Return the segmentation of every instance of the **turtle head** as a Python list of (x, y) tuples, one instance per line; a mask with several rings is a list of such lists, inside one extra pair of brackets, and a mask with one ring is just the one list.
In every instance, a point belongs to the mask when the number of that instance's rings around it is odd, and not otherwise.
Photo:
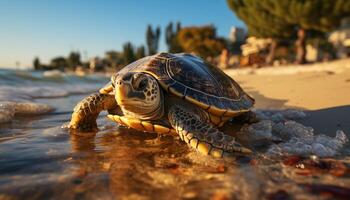
[(133, 117), (141, 119), (150, 120), (157, 119), (163, 116), (164, 110), (164, 103), (162, 91), (157, 81), (153, 76), (146, 73), (140, 72), (129, 72), (125, 74), (112, 76), (112, 83), (115, 89), (115, 97), (118, 104), (121, 108), (124, 114)]

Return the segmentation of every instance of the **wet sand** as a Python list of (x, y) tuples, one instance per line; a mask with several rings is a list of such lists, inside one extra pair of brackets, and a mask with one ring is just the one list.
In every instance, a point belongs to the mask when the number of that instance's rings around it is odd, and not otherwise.
[(334, 134), (337, 129), (342, 129), (346, 134), (350, 135), (350, 59), (345, 59), (324, 63), (318, 63), (300, 66), (295, 65), (276, 67), (269, 67), (257, 69), (251, 69), (226, 70), (225, 72), (231, 76), (240, 83), (242, 87), (252, 95), (256, 100), (256, 108), (262, 108), (278, 109), (283, 108), (297, 108), (306, 110), (308, 116), (300, 122), (306, 125), (311, 126), (319, 133), (328, 134)]

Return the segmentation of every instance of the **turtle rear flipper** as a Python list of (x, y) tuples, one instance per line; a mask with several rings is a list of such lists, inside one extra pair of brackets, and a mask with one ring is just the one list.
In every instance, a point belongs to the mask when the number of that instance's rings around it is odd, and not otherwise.
[(194, 113), (193, 113), (184, 107), (179, 105), (175, 105), (170, 109), (169, 114), (169, 121), (180, 137), (183, 140), (193, 148), (206, 155), (211, 155), (214, 157), (222, 157), (228, 153), (251, 153), (251, 150), (241, 146), (240, 144), (236, 142), (234, 138), (228, 135), (226, 135), (211, 124), (209, 124), (202, 119)]
[(74, 109), (68, 128), (72, 129), (76, 129), (82, 131), (96, 131), (97, 129), (97, 125), (96, 120), (100, 112), (104, 110), (112, 111), (119, 107), (118, 106), (113, 95), (104, 94), (96, 93), (86, 97), (77, 104)]

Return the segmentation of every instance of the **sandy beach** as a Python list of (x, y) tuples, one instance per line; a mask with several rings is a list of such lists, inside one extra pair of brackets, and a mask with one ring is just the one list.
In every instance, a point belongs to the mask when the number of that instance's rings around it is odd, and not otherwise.
[(350, 59), (345, 59), (323, 63), (319, 63), (304, 65), (294, 65), (275, 67), (234, 69), (226, 70), (225, 72), (239, 82), (243, 88), (251, 94), (256, 100), (256, 108), (269, 108), (273, 109), (288, 108), (295, 108), (307, 110), (307, 117), (301, 121), (304, 125), (312, 126), (318, 133), (333, 134), (337, 129), (341, 129), (350, 135)]

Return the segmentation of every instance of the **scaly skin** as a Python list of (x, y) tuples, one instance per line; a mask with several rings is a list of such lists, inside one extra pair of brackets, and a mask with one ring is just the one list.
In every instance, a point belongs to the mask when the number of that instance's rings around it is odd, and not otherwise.
[(80, 130), (83, 131), (96, 131), (97, 129), (97, 125), (96, 120), (98, 116), (101, 111), (106, 110), (110, 111), (115, 110), (118, 106), (115, 100), (115, 96), (114, 95), (102, 94), (97, 93), (89, 96), (80, 101), (75, 107), (73, 112), (69, 126), (70, 129)]
[(228, 153), (251, 153), (251, 150), (243, 147), (238, 143), (237, 143), (233, 137), (227, 135), (220, 131), (214, 126), (212, 124), (208, 123), (198, 115), (191, 110), (183, 106), (179, 105), (174, 105), (170, 110), (168, 114), (169, 120), (170, 123), (183, 140), (193, 148), (206, 155), (210, 155), (214, 157), (222, 157)]

